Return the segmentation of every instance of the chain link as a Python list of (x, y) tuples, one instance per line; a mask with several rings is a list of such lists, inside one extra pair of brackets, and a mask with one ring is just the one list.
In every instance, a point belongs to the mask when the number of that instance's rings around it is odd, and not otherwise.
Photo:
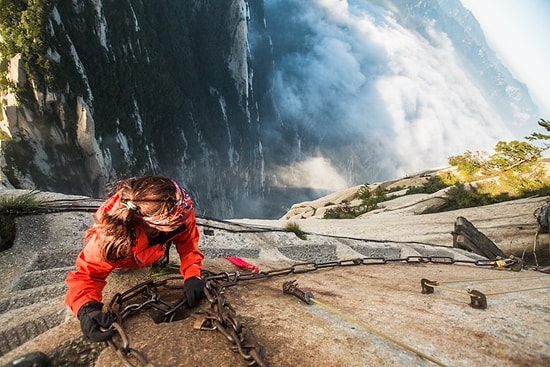
[(217, 330), (221, 332), (232, 345), (231, 349), (239, 353), (249, 366), (258, 366), (263, 367), (267, 366), (264, 360), (265, 351), (249, 328), (238, 319), (235, 309), (229, 303), (226, 298), (224, 292), (225, 285), (223, 279), (215, 280), (207, 278), (205, 290), (206, 297), (210, 303), (210, 309), (200, 322), (200, 326), (195, 328), (203, 330)]
[[(159, 281), (149, 280), (135, 286), (123, 293), (118, 293), (114, 295), (107, 308), (115, 317), (117, 321), (112, 327), (118, 332), (121, 338), (122, 343), (119, 347), (111, 340), (107, 342), (126, 366), (146, 366), (146, 360), (135, 350), (131, 348), (129, 340), (121, 326), (124, 319), (143, 310), (149, 310), (150, 315), (154, 314), (150, 311), (156, 311), (157, 315), (154, 319), (155, 323), (175, 321), (174, 315), (187, 304), (187, 299), (182, 291), (183, 297), (172, 303), (161, 300), (160, 293), (160, 288), (177, 289), (183, 287), (173, 285), (174, 281), (183, 282), (180, 275), (166, 278)], [(204, 272), (210, 275), (205, 278), (206, 283), (205, 294), (211, 305), (200, 330), (210, 329), (220, 331), (232, 345), (232, 349), (240, 354), (249, 366), (257, 366), (264, 367), (268, 365), (264, 362), (264, 348), (257, 341), (251, 330), (239, 320), (234, 309), (225, 298), (224, 287), (236, 285), (239, 277), (239, 272), (215, 274)], [(131, 357), (137, 361), (138, 365), (130, 361)], [(206, 326), (209, 321), (210, 327)]]
[[(146, 309), (150, 310), (150, 315), (154, 315), (151, 311), (156, 310), (158, 314), (153, 318), (156, 323), (173, 321), (177, 311), (188, 301), (184, 298), (172, 304), (161, 299), (159, 289), (163, 287), (171, 289), (178, 288), (183, 288), (183, 286), (174, 286), (169, 283), (176, 281), (182, 283), (182, 278), (179, 276), (166, 278), (160, 281), (148, 280), (133, 287), (123, 293), (119, 293), (115, 294), (107, 307), (108, 312), (114, 315), (117, 321), (110, 326), (117, 332), (121, 340), (121, 345), (116, 345), (112, 339), (106, 342), (126, 367), (136, 367), (140, 366), (145, 367), (149, 365), (145, 357), (136, 350), (130, 347), (130, 342), (122, 326), (123, 321), (131, 315)], [(137, 302), (141, 299), (141, 303)]]
[(149, 366), (148, 362), (142, 354), (136, 350), (130, 347), (130, 343), (128, 338), (126, 334), (121, 325), (117, 322), (112, 324), (111, 328), (115, 329), (119, 335), (121, 340), (121, 346), (116, 345), (112, 338), (106, 341), (107, 345), (114, 351), (117, 356), (123, 363), (127, 367), (137, 367), (141, 366), (145, 367)]
[(282, 268), (254, 273), (239, 274), (238, 272), (234, 273), (224, 273), (227, 279), (231, 279), (232, 286), (239, 281), (254, 280), (286, 275), (307, 273), (316, 271), (320, 269), (365, 265), (378, 265), (392, 263), (408, 263), (412, 264), (423, 263), (446, 264), (465, 264), (483, 267), (491, 267), (508, 268), (514, 271), (520, 271), (523, 266), (521, 259), (512, 256), (507, 259), (502, 259), (488, 260), (484, 259), (478, 260), (458, 260), (448, 256), (410, 256), (403, 258), (366, 257), (336, 261), (320, 262), (307, 262), (297, 263), (289, 267)]
[[(391, 263), (403, 263), (416, 264), (423, 263), (446, 264), (466, 264), (483, 267), (496, 267), (519, 271), (523, 266), (521, 259), (513, 257), (507, 259), (481, 260), (457, 260), (447, 256), (410, 256), (403, 258), (368, 257), (326, 262), (306, 262), (296, 263), (291, 266), (265, 271), (240, 273), (239, 271), (233, 272), (214, 273), (204, 270), (202, 276), (206, 283), (205, 292), (210, 308), (194, 327), (200, 330), (218, 330), (232, 345), (231, 349), (240, 354), (249, 366), (267, 367), (264, 357), (265, 351), (249, 328), (240, 321), (234, 308), (230, 305), (225, 296), (225, 289), (236, 285), (241, 281), (257, 280), (289, 275), (309, 273), (322, 269), (366, 265), (381, 265)], [(131, 315), (147, 309), (156, 323), (176, 321), (178, 310), (185, 308), (187, 301), (183, 291), (181, 298), (171, 303), (161, 299), (160, 292), (161, 288), (174, 289), (183, 289), (183, 280), (181, 276), (177, 275), (158, 280), (149, 280), (139, 284), (122, 293), (115, 294), (108, 306), (108, 311), (115, 315), (117, 322), (112, 325), (121, 337), (122, 345), (118, 346), (111, 340), (107, 342), (126, 366), (147, 366), (147, 362), (141, 354), (130, 347), (130, 342), (122, 327), (123, 320)], [(288, 282), (286, 289), (289, 293), (297, 293), (294, 282)], [(308, 295), (300, 295), (307, 301)], [(132, 364), (131, 359), (135, 360), (138, 364)]]

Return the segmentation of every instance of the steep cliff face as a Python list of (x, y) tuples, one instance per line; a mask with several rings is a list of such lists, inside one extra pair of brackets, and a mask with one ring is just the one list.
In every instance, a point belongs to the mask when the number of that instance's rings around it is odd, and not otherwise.
[(447, 157), (469, 150), (491, 150), (497, 141), (523, 137), (534, 129), (539, 116), (525, 86), (514, 79), (489, 48), (475, 19), (455, 0), (372, 0), (368, 1), (234, 0), (125, 0), (9, 1), (0, 10), (0, 75), (9, 67), (9, 78), (0, 77), (2, 98), (1, 181), (7, 187), (27, 188), (102, 197), (107, 184), (118, 178), (151, 173), (172, 176), (191, 191), (201, 216), (279, 218), (292, 203), (309, 200), (346, 187), (404, 176), (418, 171), (447, 164)]
[[(257, 37), (253, 48), (247, 39), (251, 24), (258, 35), (262, 34), (263, 20), (251, 19), (251, 15), (261, 12), (262, 2), (254, 2), (252, 12), (247, 1), (120, 1), (114, 2), (81, 0), (69, 2), (53, 2), (45, 12), (43, 23), (47, 53), (54, 62), (53, 77), (49, 79), (45, 70), (29, 62), (26, 68), (33, 75), (26, 79), (20, 63), (29, 61), (29, 55), (18, 56), (10, 62), (14, 86), (5, 98), (4, 130), (12, 135), (12, 140), (2, 142), (4, 183), (21, 188), (36, 187), (40, 189), (101, 196), (107, 182), (123, 176), (156, 173), (172, 176), (187, 186), (193, 194), (199, 210), (209, 215), (228, 216), (235, 214), (234, 204), (246, 197), (262, 195), (264, 159), (259, 133), (261, 107), (273, 110), (265, 82), (256, 84), (253, 69), (254, 49), (260, 50), (259, 57), (265, 58), (269, 48), (268, 38)], [(20, 15), (31, 8), (20, 10)]]

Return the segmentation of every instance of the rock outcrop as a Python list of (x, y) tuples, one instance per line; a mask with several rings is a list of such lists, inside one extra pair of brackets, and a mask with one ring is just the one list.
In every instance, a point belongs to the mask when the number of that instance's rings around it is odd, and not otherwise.
[(542, 265), (550, 262), (547, 233), (539, 233), (536, 211), (546, 205), (546, 199), (537, 197), (511, 201), (482, 207), (448, 211), (444, 211), (449, 204), (448, 187), (431, 194), (406, 194), (408, 188), (421, 186), (442, 169), (436, 169), (401, 179), (368, 185), (369, 190), (383, 189), (389, 191), (388, 200), (378, 203), (377, 208), (360, 215), (356, 220), (352, 220), (353, 225), (345, 227), (344, 231), (339, 231), (337, 223), (342, 223), (340, 219), (336, 220), (322, 219), (327, 211), (345, 204), (351, 207), (361, 205), (361, 200), (356, 198), (361, 186), (357, 186), (333, 193), (315, 200), (294, 204), (280, 220), (297, 222), (307, 231), (311, 227), (328, 229), (324, 233), (362, 236), (366, 232), (369, 237), (379, 239), (402, 237), (411, 240), (419, 240), (441, 245), (449, 245), (449, 233), (453, 230), (457, 218), (462, 217), (474, 221), (474, 225), (507, 254), (523, 258), (529, 262), (539, 261)]

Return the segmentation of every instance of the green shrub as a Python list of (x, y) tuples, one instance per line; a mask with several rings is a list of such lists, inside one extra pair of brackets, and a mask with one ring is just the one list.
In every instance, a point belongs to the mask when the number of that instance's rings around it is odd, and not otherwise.
[(27, 213), (31, 212), (35, 210), (44, 203), (44, 200), (37, 198), (38, 191), (32, 190), (28, 192), (20, 195), (4, 196), (0, 198), (0, 214), (14, 214)]
[(456, 209), (473, 207), (486, 205), (495, 203), (496, 199), (489, 194), (479, 192), (476, 188), (467, 189), (464, 184), (457, 184), (448, 191), (450, 200), (449, 209)]
[(289, 222), (286, 226), (286, 230), (292, 232), (299, 238), (303, 240), (305, 240), (307, 239), (307, 235), (306, 234), (299, 226), (296, 222)]
[(353, 219), (365, 213), (378, 208), (378, 203), (382, 202), (387, 200), (385, 189), (377, 188), (371, 191), (366, 185), (362, 185), (354, 196), (354, 199), (360, 199), (362, 203), (353, 207), (350, 202), (346, 200), (341, 202), (337, 207), (329, 209), (323, 214), (323, 219)]
[(352, 219), (356, 217), (361, 214), (357, 207), (352, 207), (349, 201), (344, 201), (336, 207), (327, 210), (323, 215), (323, 219)]
[(428, 179), (428, 181), (421, 186), (417, 186), (411, 187), (407, 190), (406, 195), (421, 193), (431, 194), (450, 186), (450, 185), (444, 182), (441, 177), (437, 176), (433, 176)]

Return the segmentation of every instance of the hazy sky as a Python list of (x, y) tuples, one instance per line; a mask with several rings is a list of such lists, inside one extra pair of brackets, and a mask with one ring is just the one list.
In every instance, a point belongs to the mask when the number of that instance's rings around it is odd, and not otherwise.
[(463, 6), (472, 12), (480, 24), (490, 45), (516, 78), (527, 85), (533, 99), (539, 106), (542, 115), (541, 118), (550, 119), (550, 0), (461, 0)]

